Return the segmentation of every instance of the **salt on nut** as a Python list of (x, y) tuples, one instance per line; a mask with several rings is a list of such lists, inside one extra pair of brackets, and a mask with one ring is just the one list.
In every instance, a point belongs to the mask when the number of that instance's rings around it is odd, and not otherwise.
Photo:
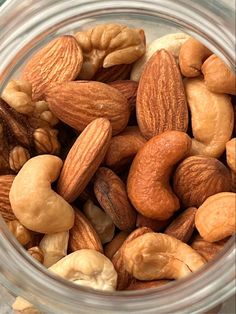
[(189, 246), (179, 240), (167, 235), (159, 233), (147, 233), (135, 239), (126, 245), (123, 252), (123, 256), (126, 268), (129, 273), (133, 275), (136, 279), (143, 280), (170, 279), (179, 279), (188, 275), (202, 267), (205, 263), (205, 259)]
[(49, 270), (58, 275), (76, 284), (92, 288), (97, 290), (112, 291), (116, 289), (117, 279), (117, 274), (111, 261), (104, 255), (94, 250), (88, 249), (83, 249), (74, 252), (68, 255), (49, 268)]
[(203, 204), (199, 207), (195, 216), (195, 224), (198, 231), (205, 241), (212, 242), (221, 240), (229, 236), (233, 235), (236, 231), (236, 193), (228, 192), (222, 192), (209, 197), (207, 199)]
[(193, 38), (189, 38), (182, 46), (180, 50), (179, 57), (179, 63), (181, 71), (182, 74), (186, 77), (195, 77), (201, 75), (201, 68), (203, 63), (212, 53), (211, 51), (200, 42), (197, 40)]
[(129, 197), (133, 205), (139, 213), (149, 218), (155, 219), (166, 220), (172, 216), (179, 208), (179, 201), (177, 197), (173, 192), (169, 183), (169, 179), (173, 166), (186, 156), (189, 152), (191, 147), (191, 140), (186, 133), (175, 131), (167, 131), (152, 138), (139, 150), (131, 166), (128, 178), (127, 188)]
[(33, 236), (31, 231), (27, 230), (18, 220), (13, 220), (8, 222), (7, 221), (7, 225), (10, 231), (18, 241), (20, 244), (25, 245), (29, 242), (31, 241)]
[(225, 94), (220, 94), (214, 93), (208, 90), (204, 82), (201, 78), (195, 78), (191, 79), (186, 79), (184, 82), (189, 107), (191, 111), (192, 130), (193, 134), (191, 155), (203, 155), (217, 158), (224, 152), (226, 143), (231, 138), (234, 122), (234, 113), (230, 97)]
[(226, 143), (226, 153), (227, 163), (231, 170), (235, 173), (236, 173), (236, 138), (232, 138), (231, 140)]
[(47, 234), (65, 231), (69, 230), (73, 226), (74, 220), (74, 212), (72, 207), (60, 196), (52, 190), (51, 185), (58, 177), (62, 166), (62, 160), (56, 156), (48, 155), (41, 155), (28, 160), (15, 178), (10, 190), (9, 197), (13, 212), (19, 221), (27, 228), (34, 231)]

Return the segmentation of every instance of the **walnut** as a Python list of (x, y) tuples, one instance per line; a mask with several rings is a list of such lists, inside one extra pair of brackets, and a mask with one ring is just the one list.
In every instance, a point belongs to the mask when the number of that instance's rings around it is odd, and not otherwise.
[(60, 149), (60, 145), (57, 139), (57, 130), (53, 129), (47, 129), (39, 128), (37, 129), (36, 129), (33, 135), (35, 147), (37, 152), (40, 154), (48, 153), (49, 154), (58, 154)]
[(10, 167), (14, 172), (18, 172), (30, 157), (29, 151), (25, 148), (21, 146), (15, 146), (10, 152), (9, 159), (9, 163)]

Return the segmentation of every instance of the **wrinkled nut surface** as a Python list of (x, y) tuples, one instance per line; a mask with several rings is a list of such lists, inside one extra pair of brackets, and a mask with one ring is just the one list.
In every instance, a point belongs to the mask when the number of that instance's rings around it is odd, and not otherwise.
[(43, 264), (44, 260), (44, 256), (43, 252), (39, 247), (35, 246), (36, 247), (31, 247), (31, 248), (27, 250), (30, 255), (39, 262)]
[(117, 279), (117, 274), (111, 261), (104, 255), (94, 250), (87, 249), (84, 249), (71, 253), (49, 268), (49, 270), (62, 277), (76, 284), (92, 288), (97, 290), (112, 291), (116, 289)]
[(231, 191), (231, 176), (229, 171), (222, 162), (214, 158), (209, 157), (205, 156), (191, 156), (182, 161), (177, 168), (174, 175), (173, 185), (175, 193), (179, 198), (184, 207), (189, 207), (194, 206), (198, 207), (210, 196), (222, 192), (227, 192)]
[(30, 230), (46, 234), (60, 232), (69, 230), (73, 226), (74, 220), (74, 213), (73, 209), (62, 197), (52, 190), (51, 183), (57, 179), (62, 166), (62, 161), (58, 157), (50, 155), (42, 155), (29, 159), (14, 179), (9, 196), (12, 209), (16, 217), (24, 226)]
[(103, 245), (104, 244), (108, 242), (109, 242), (113, 239), (115, 231), (115, 226), (112, 221), (112, 220), (108, 214), (107, 214), (90, 200), (88, 200), (84, 205), (83, 207), (83, 211), (85, 215), (91, 223), (96, 231)]
[(196, 271), (205, 264), (205, 259), (188, 245), (168, 235), (159, 233), (147, 233), (135, 239), (126, 245), (123, 251), (123, 257), (125, 264), (126, 270), (138, 280), (174, 279), (178, 279), (186, 276)]
[(195, 216), (195, 224), (198, 231), (205, 241), (212, 242), (221, 240), (229, 236), (233, 235), (236, 231), (236, 193), (222, 192), (211, 196), (199, 207)]
[(129, 235), (129, 232), (125, 231), (121, 231), (105, 246), (104, 250), (104, 254), (110, 259), (112, 259), (112, 258), (115, 254), (120, 248)]
[(59, 154), (60, 148), (60, 144), (57, 138), (58, 131), (53, 129), (39, 128), (34, 131), (33, 136), (35, 147), (36, 150), (38, 154), (50, 154), (55, 155)]
[(236, 173), (236, 138), (234, 138), (232, 139), (226, 143), (226, 153), (227, 163), (231, 170), (235, 173)]
[(191, 112), (192, 130), (193, 134), (191, 155), (204, 155), (217, 158), (224, 152), (226, 143), (230, 140), (233, 129), (234, 121), (234, 115), (232, 106), (230, 96), (225, 94), (220, 94), (214, 93), (208, 90), (204, 82), (201, 78), (185, 79), (185, 88), (189, 107)]
[(146, 289), (159, 287), (167, 284), (172, 281), (168, 280), (161, 280), (145, 281), (141, 281), (134, 279), (133, 279), (131, 283), (126, 289), (127, 290), (141, 290)]
[(131, 108), (131, 110), (134, 110), (136, 106), (136, 100), (138, 84), (137, 82), (130, 80), (119, 80), (109, 83), (109, 85), (115, 88), (119, 91), (126, 97)]
[(43, 265), (48, 268), (57, 262), (62, 258), (67, 255), (68, 242), (69, 238), (69, 233), (68, 231), (65, 231), (61, 232), (52, 234), (48, 234), (44, 235), (44, 236), (40, 242), (39, 247), (42, 251), (44, 256)]
[(174, 33), (172, 34), (168, 34), (162, 37), (156, 39), (147, 46), (146, 52), (143, 57), (140, 58), (134, 65), (131, 72), (131, 80), (138, 81), (139, 81), (141, 75), (145, 66), (148, 61), (157, 50), (164, 49), (172, 53), (175, 58), (178, 59), (180, 49), (183, 44), (187, 41), (189, 37), (190, 36), (184, 33)]
[(75, 36), (83, 52), (84, 62), (81, 70), (79, 74), (79, 79), (91, 79), (100, 67), (108, 68), (116, 65), (125, 64), (130, 64), (134, 62), (144, 54), (146, 49), (145, 36), (143, 29), (133, 29), (121, 24), (101, 24), (84, 31), (76, 33)]
[(30, 159), (30, 155), (28, 149), (25, 148), (21, 146), (15, 146), (10, 152), (9, 159), (9, 163), (10, 167), (13, 171), (18, 172), (27, 161), (28, 160)]
[(182, 74), (186, 77), (195, 77), (201, 75), (201, 70), (203, 62), (212, 54), (212, 52), (200, 42), (197, 40), (193, 38), (189, 38), (182, 46), (180, 50), (179, 57), (179, 63), (181, 71)]
[(31, 98), (32, 92), (32, 86), (29, 81), (19, 80), (11, 80), (7, 85), (3, 91), (1, 96), (4, 101), (11, 107), (17, 111), (18, 112), (24, 114), (31, 114), (34, 110), (34, 105)]
[(5, 221), (6, 222), (11, 221), (16, 219), (16, 218), (12, 210), (9, 198), (9, 194), (13, 181), (15, 177), (14, 175), (0, 175), (0, 213)]
[(13, 220), (8, 222), (7, 223), (8, 228), (10, 231), (18, 241), (20, 244), (25, 245), (30, 241), (32, 240), (32, 236), (33, 236), (31, 232), (27, 229), (17, 220)]
[(173, 192), (169, 183), (169, 179), (173, 166), (186, 156), (189, 152), (191, 147), (191, 140), (186, 133), (175, 131), (169, 131), (156, 136), (148, 141), (138, 152), (130, 168), (127, 185), (128, 195), (133, 205), (139, 213), (149, 218), (154, 219), (166, 220), (172, 216), (174, 212), (179, 209), (179, 200)]
[(236, 95), (236, 77), (235, 75), (230, 69), (220, 58), (215, 55), (212, 55), (205, 61), (202, 67), (202, 72), (204, 75), (205, 84), (210, 91), (218, 93), (224, 93), (229, 94)]

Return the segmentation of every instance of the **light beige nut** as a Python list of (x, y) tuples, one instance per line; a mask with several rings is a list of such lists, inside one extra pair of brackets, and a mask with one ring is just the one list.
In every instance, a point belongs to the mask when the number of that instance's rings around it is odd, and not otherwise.
[(14, 180), (9, 194), (11, 206), (14, 213), (18, 220), (27, 228), (34, 231), (47, 234), (65, 231), (69, 230), (74, 225), (74, 212), (72, 207), (60, 196), (52, 190), (51, 185), (58, 177), (62, 166), (62, 160), (56, 156), (48, 155), (42, 155), (29, 159), (17, 175)]
[(180, 50), (179, 57), (179, 63), (181, 72), (184, 76), (189, 77), (196, 77), (200, 75), (201, 75), (201, 68), (203, 63), (212, 53), (211, 51), (200, 42), (197, 40), (193, 38), (189, 38), (182, 46)]
[(35, 147), (36, 150), (38, 154), (55, 154), (55, 155), (59, 154), (60, 148), (60, 144), (57, 138), (58, 131), (54, 129), (39, 128), (34, 131), (33, 136)]
[(109, 259), (113, 259), (112, 258), (115, 254), (120, 248), (129, 235), (129, 232), (125, 231), (120, 231), (104, 248), (104, 253)]
[(8, 229), (10, 230), (10, 231), (18, 241), (20, 244), (25, 245), (30, 241), (31, 241), (33, 236), (31, 231), (30, 231), (23, 226), (18, 220), (14, 220), (7, 222)]
[(61, 232), (52, 234), (48, 234), (44, 235), (44, 236), (40, 242), (39, 247), (42, 250), (44, 257), (43, 265), (48, 268), (57, 262), (65, 256), (67, 255), (67, 251), (69, 238), (69, 233), (68, 231), (65, 231)]
[(15, 314), (42, 314), (42, 312), (38, 310), (30, 303), (26, 300), (20, 297), (17, 297), (15, 301), (12, 306), (12, 310), (13, 309)]
[(236, 95), (236, 78), (235, 74), (218, 56), (214, 55), (212, 55), (205, 61), (202, 67), (202, 71), (204, 75), (205, 84), (210, 91), (218, 93), (224, 93), (229, 94)]
[(147, 233), (135, 239), (126, 245), (123, 251), (124, 264), (127, 271), (137, 279), (142, 280), (171, 279), (179, 279), (188, 275), (202, 267), (205, 263), (205, 259), (188, 245), (168, 235), (159, 233)]
[(188, 40), (190, 36), (184, 33), (175, 33), (171, 34), (168, 34), (156, 39), (147, 46), (146, 52), (143, 57), (140, 58), (134, 65), (131, 72), (131, 80), (138, 81), (139, 81), (141, 75), (145, 66), (148, 61), (157, 50), (165, 49), (166, 50), (172, 53), (176, 59), (178, 58), (180, 49), (183, 44)]
[(233, 235), (236, 231), (236, 193), (227, 192), (223, 192), (214, 195), (207, 198), (205, 202), (199, 207), (195, 216), (195, 224), (198, 231), (205, 241), (212, 242), (221, 240), (229, 236)]
[(4, 101), (8, 103), (8, 105), (14, 109), (18, 112), (24, 114), (31, 114), (34, 110), (34, 105), (32, 101), (32, 86), (30, 82), (23, 80), (11, 80), (6, 86), (4, 90), (3, 91), (1, 96)]
[(109, 215), (108, 215), (101, 209), (97, 206), (90, 200), (89, 200), (84, 204), (83, 209), (83, 211), (85, 215), (91, 223), (96, 231), (101, 240), (102, 244), (109, 242), (113, 239), (115, 231), (115, 226), (112, 221), (112, 220)]
[(38, 101), (36, 102), (35, 103), (35, 108), (31, 118), (30, 116), (30, 121), (31, 125), (35, 128), (41, 128), (50, 127), (48, 128), (54, 127), (57, 123), (58, 125), (59, 121), (55, 116), (49, 109), (48, 105), (46, 101)]
[(234, 115), (230, 97), (224, 94), (219, 94), (209, 91), (201, 78), (195, 78), (191, 79), (186, 79), (185, 84), (186, 94), (189, 107), (191, 111), (192, 129), (193, 134), (191, 155), (203, 155), (217, 158), (224, 152), (226, 143), (230, 140), (233, 129), (234, 121)]
[(227, 163), (231, 170), (235, 173), (236, 173), (236, 138), (234, 138), (232, 139), (226, 143), (226, 153)]
[(145, 42), (145, 35), (143, 29), (133, 29), (121, 24), (99, 24), (87, 30), (76, 33), (75, 36), (83, 52), (84, 62), (81, 70), (79, 74), (79, 79), (91, 79), (100, 67), (108, 68), (109, 67), (122, 64), (131, 64), (143, 55), (145, 52), (146, 47)]
[(39, 247), (35, 246), (36, 247), (31, 247), (31, 248), (27, 250), (30, 255), (39, 262), (42, 263), (43, 263), (44, 259), (44, 255), (42, 250)]
[(62, 277), (79, 285), (88, 287), (92, 288), (96, 290), (113, 291), (116, 289), (117, 279), (117, 274), (111, 261), (104, 255), (94, 250), (88, 249), (83, 249), (74, 252), (68, 255), (62, 259), (54, 265), (49, 268), (49, 270)]
[(28, 149), (25, 148), (21, 146), (15, 146), (10, 152), (9, 159), (9, 163), (10, 167), (13, 171), (18, 172), (27, 161), (28, 160), (30, 159), (30, 155)]

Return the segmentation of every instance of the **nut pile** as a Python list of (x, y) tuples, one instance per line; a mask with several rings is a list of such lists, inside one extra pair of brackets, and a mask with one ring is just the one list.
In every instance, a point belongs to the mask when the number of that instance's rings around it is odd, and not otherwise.
[[(0, 211), (13, 235), (28, 250), (29, 254), (54, 273), (76, 284), (100, 290), (134, 290), (161, 286), (195, 272), (216, 256), (231, 235), (235, 233), (236, 209), (235, 179), (236, 175), (236, 144), (233, 132), (235, 107), (231, 102), (236, 93), (235, 76), (220, 59), (198, 41), (183, 33), (171, 34), (157, 39), (146, 47), (144, 31), (117, 24), (103, 24), (75, 34), (58, 37), (49, 43), (33, 56), (23, 68), (20, 79), (10, 81), (1, 95), (0, 106)], [(12, 308), (19, 311), (30, 309), (32, 305), (18, 297)]]

